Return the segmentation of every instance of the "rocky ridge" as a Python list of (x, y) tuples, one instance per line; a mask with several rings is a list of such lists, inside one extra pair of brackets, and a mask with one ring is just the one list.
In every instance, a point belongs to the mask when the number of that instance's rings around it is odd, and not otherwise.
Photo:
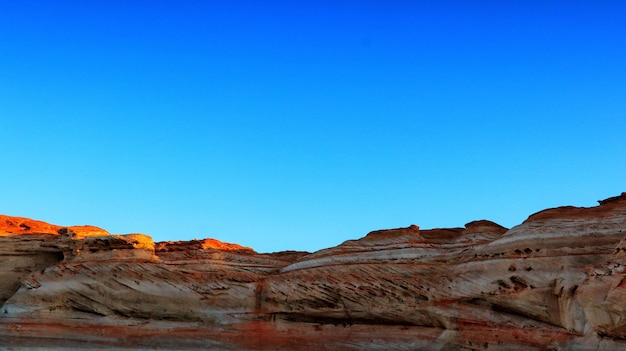
[(260, 254), (249, 248), (212, 239), (154, 243), (150, 237), (142, 234), (114, 235), (94, 226), (63, 227), (19, 217), (0, 216), (0, 347), (140, 348), (242, 350), (569, 350), (626, 349), (626, 192), (588, 208), (566, 206), (538, 212), (510, 230), (487, 220), (474, 221), (462, 227), (424, 230), (415, 225), (404, 228), (373, 231), (362, 238), (313, 253), (295, 252)]

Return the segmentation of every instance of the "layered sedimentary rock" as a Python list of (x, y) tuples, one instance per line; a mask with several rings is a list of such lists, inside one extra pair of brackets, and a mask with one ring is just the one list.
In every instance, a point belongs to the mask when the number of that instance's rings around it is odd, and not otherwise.
[(0, 306), (21, 287), (21, 279), (31, 273), (43, 269), (63, 260), (65, 253), (69, 253), (73, 249), (63, 242), (72, 242), (71, 236), (76, 239), (97, 236), (110, 235), (105, 230), (91, 226), (78, 226), (66, 228), (26, 218), (14, 217), (0, 215)]
[(96, 227), (61, 227), (16, 217), (0, 216), (0, 346), (82, 347), (244, 350), (463, 350), (569, 350), (626, 349), (626, 192), (590, 208), (562, 207), (538, 212), (510, 230), (487, 220), (474, 221), (461, 228), (423, 230), (416, 226), (370, 232), (366, 237), (313, 253), (293, 252), (261, 254), (240, 245), (223, 243), (213, 239), (154, 243), (147, 235), (111, 235)]

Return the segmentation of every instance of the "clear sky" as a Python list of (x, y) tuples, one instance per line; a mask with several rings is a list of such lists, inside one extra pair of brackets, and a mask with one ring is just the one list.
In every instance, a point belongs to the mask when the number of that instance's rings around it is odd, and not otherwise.
[(38, 219), (61, 225), (93, 224), (115, 233), (145, 232), (158, 241), (211, 237), (252, 247), (261, 253), (289, 249), (313, 251), (361, 237), (372, 230), (418, 224), (421, 228), (456, 227), (476, 219), (489, 219), (508, 227), (519, 224), (535, 211), (560, 205), (593, 206), (597, 200), (626, 192), (626, 2), (588, 1), (32, 1), (0, 1), (0, 185), (0, 213)]

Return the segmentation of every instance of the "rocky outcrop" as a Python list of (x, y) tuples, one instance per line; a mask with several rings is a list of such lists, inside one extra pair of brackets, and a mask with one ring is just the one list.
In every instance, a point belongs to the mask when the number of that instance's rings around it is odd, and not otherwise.
[(88, 225), (65, 227), (51, 224), (41, 221), (25, 218), (0, 215), (0, 236), (11, 236), (24, 234), (29, 235), (60, 235), (62, 232), (71, 234), (74, 238), (83, 238), (93, 236), (105, 236), (110, 234), (106, 230), (93, 226)]
[(110, 234), (102, 229), (91, 226), (85, 226), (63, 227), (25, 218), (0, 215), (0, 278), (0, 306), (20, 288), (22, 279), (30, 274), (60, 262), (67, 258), (75, 256), (75, 245), (83, 239), (93, 236), (106, 236)]
[(147, 235), (111, 235), (94, 227), (60, 227), (21, 218), (1, 216), (0, 270), (4, 279), (0, 283), (0, 346), (18, 347), (26, 345), (64, 347), (203, 349), (230, 350), (512, 350), (569, 350), (626, 349), (626, 192), (590, 208), (562, 207), (538, 212), (510, 230), (487, 220), (474, 221), (458, 228), (421, 230), (418, 226), (370, 232), (365, 237), (313, 253), (293, 252), (258, 254), (253, 249), (212, 239), (154, 243)]

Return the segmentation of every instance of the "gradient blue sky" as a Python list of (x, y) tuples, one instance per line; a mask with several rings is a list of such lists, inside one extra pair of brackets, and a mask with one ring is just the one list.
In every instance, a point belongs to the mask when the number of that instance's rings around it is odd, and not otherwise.
[(63, 225), (94, 224), (115, 233), (143, 232), (160, 241), (211, 237), (252, 247), (261, 252), (295, 249), (313, 251), (363, 236), (372, 230), (417, 224), (424, 228), (461, 226), (475, 219), (489, 219), (511, 228), (535, 211), (561, 205), (594, 206), (596, 200), (626, 192), (626, 2), (539, 1), (285, 1), (0, 1), (0, 115), (2, 159), (0, 166), (0, 213), (29, 217)]

